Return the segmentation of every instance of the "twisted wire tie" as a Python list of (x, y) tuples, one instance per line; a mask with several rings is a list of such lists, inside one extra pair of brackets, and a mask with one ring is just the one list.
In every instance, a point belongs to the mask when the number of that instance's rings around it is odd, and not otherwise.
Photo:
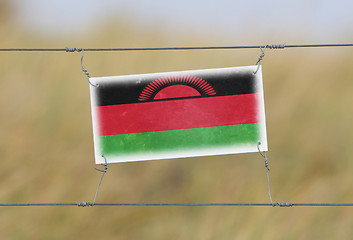
[(257, 66), (257, 69), (253, 72), (254, 76), (258, 71), (260, 67), (260, 64), (263, 59), (265, 55), (265, 51), (267, 48), (270, 49), (284, 49), (286, 47), (285, 44), (274, 44), (270, 45), (265, 45), (264, 47), (260, 46), (261, 53), (258, 60), (255, 65)]
[(273, 207), (277, 206), (282, 207), (291, 207), (295, 204), (292, 202), (284, 202), (280, 203), (278, 202), (274, 204), (273, 203)]
[(99, 87), (99, 85), (97, 84), (93, 84), (90, 80), (90, 75), (86, 69), (84, 68), (83, 64), (84, 52), (84, 48), (77, 48), (73, 47), (75, 48), (66, 47), (65, 50), (67, 52), (82, 52), (81, 61), (81, 67), (82, 71), (87, 77), (87, 79), (90, 85), (94, 87)]
[(285, 43), (281, 44), (278, 44), (266, 45), (265, 48), (274, 49), (284, 49), (286, 47)]
[(79, 207), (87, 207), (92, 206), (92, 207), (95, 205), (89, 202), (78, 202), (75, 204)]
[(67, 52), (79, 52), (83, 51), (83, 48), (77, 48), (73, 47), (75, 48), (66, 47), (65, 50)]

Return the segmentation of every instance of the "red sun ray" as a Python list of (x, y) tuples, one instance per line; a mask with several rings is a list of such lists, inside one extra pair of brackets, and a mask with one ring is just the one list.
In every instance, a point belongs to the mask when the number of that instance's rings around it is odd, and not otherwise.
[(201, 78), (196, 76), (188, 75), (170, 75), (168, 76), (163, 76), (153, 81), (146, 86), (142, 91), (139, 97), (139, 101), (149, 101), (159, 99), (179, 98), (200, 96), (205, 95), (215, 95), (216, 93), (212, 86), (207, 82)]

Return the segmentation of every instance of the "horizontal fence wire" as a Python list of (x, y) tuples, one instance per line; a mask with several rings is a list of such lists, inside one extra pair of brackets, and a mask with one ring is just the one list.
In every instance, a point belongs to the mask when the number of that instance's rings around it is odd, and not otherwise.
[(259, 45), (237, 46), (206, 46), (184, 47), (147, 47), (125, 48), (67, 48), (69, 47), (63, 48), (0, 48), (0, 51), (7, 52), (17, 51), (18, 52), (70, 52), (93, 51), (161, 51), (184, 50), (216, 50), (239, 49), (255, 49), (262, 48), (273, 49), (296, 48), (307, 48), (330, 47), (352, 47), (353, 43), (335, 43), (331, 44), (281, 44)]
[(255, 206), (264, 207), (346, 207), (350, 206), (353, 207), (353, 203), (294, 203), (290, 202), (274, 203), (273, 204), (269, 203), (100, 203), (80, 202), (75, 203), (4, 203), (0, 204), (0, 207), (27, 207), (31, 206), (32, 207), (45, 206), (49, 207), (50, 206), (74, 206), (83, 207), (106, 206), (156, 206), (154, 207), (163, 206), (188, 207), (189, 206), (198, 206), (202, 207), (215, 206), (246, 207), (257, 207)]

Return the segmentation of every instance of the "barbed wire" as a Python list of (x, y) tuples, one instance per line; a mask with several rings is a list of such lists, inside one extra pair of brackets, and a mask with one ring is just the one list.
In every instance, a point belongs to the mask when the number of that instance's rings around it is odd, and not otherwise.
[(214, 206), (228, 206), (237, 207), (235, 206), (244, 207), (257, 207), (255, 206), (264, 207), (349, 207), (347, 206), (353, 207), (353, 203), (298, 203), (288, 202), (266, 203), (101, 203), (79, 202), (74, 203), (4, 203), (0, 204), (0, 207), (29, 207), (48, 206), (46, 207), (55, 206), (74, 206), (83, 207), (106, 206), (156, 206), (154, 207), (163, 206), (174, 206), (178, 207), (197, 206), (203, 207)]
[(183, 47), (147, 47), (125, 48), (72, 48), (68, 47), (64, 48), (0, 48), (0, 51), (7, 52), (17, 51), (20, 52), (65, 52), (98, 51), (161, 51), (184, 50), (216, 50), (239, 49), (257, 49), (261, 48), (272, 49), (298, 48), (307, 48), (330, 47), (353, 47), (353, 43), (331, 43), (327, 44), (278, 44), (260, 45), (226, 46), (205, 46)]

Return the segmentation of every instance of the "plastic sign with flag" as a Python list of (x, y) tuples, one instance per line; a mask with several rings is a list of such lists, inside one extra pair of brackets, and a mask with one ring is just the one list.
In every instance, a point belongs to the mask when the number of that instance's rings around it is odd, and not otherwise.
[(267, 144), (263, 89), (261, 67), (257, 73), (253, 74), (258, 66), (240, 67), (200, 70), (150, 74), (92, 78), (91, 82), (99, 87), (90, 86), (96, 164), (104, 163), (104, 159), (100, 155), (105, 154), (108, 163), (177, 158), (252, 152), (257, 152), (257, 143), (261, 141), (261, 149), (267, 152)]

